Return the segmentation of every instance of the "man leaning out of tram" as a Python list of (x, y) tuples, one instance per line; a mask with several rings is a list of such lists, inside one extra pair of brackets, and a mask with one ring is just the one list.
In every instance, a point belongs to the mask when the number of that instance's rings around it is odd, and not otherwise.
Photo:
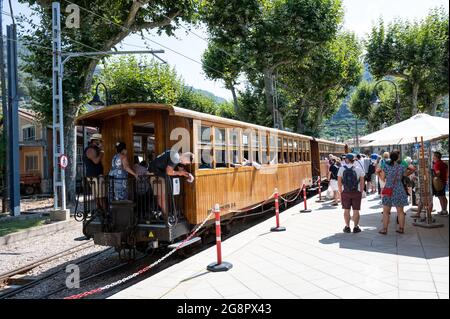
[(191, 165), (193, 158), (193, 154), (189, 152), (182, 153), (172, 150), (167, 150), (156, 157), (149, 165), (149, 171), (155, 175), (149, 178), (153, 189), (154, 195), (158, 197), (158, 204), (165, 216), (166, 212), (166, 201), (164, 200), (166, 195), (166, 181), (167, 177), (176, 177), (178, 176), (188, 178), (188, 182), (193, 182), (193, 177), (191, 174), (184, 170), (184, 166)]

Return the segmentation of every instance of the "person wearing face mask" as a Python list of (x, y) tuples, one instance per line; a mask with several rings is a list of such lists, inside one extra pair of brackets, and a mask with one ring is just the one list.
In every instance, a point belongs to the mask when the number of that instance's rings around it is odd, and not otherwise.
[(102, 142), (102, 135), (95, 132), (90, 138), (88, 146), (84, 149), (83, 156), (83, 162), (85, 171), (86, 183), (87, 183), (86, 187), (91, 195), (96, 199), (96, 203), (99, 208), (104, 208), (104, 202), (105, 194), (104, 187), (103, 166), (102, 161), (104, 154)]

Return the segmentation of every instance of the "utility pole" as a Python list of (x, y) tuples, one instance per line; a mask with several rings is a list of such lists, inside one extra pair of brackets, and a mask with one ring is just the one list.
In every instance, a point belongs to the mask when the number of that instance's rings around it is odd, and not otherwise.
[(53, 100), (52, 104), (53, 108), (52, 136), (53, 140), (53, 181), (54, 203), (54, 209), (55, 219), (68, 219), (70, 212), (66, 208), (66, 196), (65, 173), (65, 167), (60, 164), (60, 160), (64, 160), (65, 156), (64, 139), (63, 112), (63, 102), (62, 79), (63, 71), (61, 49), (60, 2), (52, 2), (52, 36), (53, 58), (52, 82), (53, 84), (52, 92)]
[(8, 111), (9, 120), (8, 127), (9, 131), (8, 135), (9, 151), (10, 179), (9, 192), (10, 190), (10, 212), (12, 216), (16, 216), (20, 215), (20, 182), (19, 173), (20, 169), (19, 164), (19, 144), (18, 101), (18, 96), (17, 47), (17, 43), (16, 24), (7, 26), (7, 49), (8, 53), (7, 57), (8, 75)]
[[(2, 104), (3, 136), (3, 140), (0, 142), (4, 144), (5, 149), (4, 156), (4, 165), (2, 168), (3, 181), (2, 204), (2, 211), (4, 214), (7, 210), (7, 199), (9, 196), (9, 157), (7, 138), (8, 134), (8, 106), (6, 86), (5, 62), (4, 52), (3, 29), (3, 16), (4, 15), (0, 14), (0, 30), (1, 34), (0, 45), (0, 70), (1, 92), (2, 90), (1, 99)], [(3, 12), (3, 0), (0, 0), (0, 11)]]

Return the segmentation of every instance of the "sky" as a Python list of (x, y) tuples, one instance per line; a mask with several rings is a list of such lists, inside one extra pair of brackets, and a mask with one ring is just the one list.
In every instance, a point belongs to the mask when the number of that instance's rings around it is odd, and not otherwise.
[[(177, 70), (178, 74), (182, 76), (187, 84), (196, 88), (206, 90), (231, 101), (231, 92), (225, 89), (222, 81), (211, 81), (205, 78), (201, 65), (201, 56), (207, 46), (205, 29), (193, 29), (197, 36), (180, 28), (176, 33), (176, 37), (159, 36), (154, 33), (145, 33), (147, 44), (153, 49), (163, 49), (166, 53), (158, 55)], [(442, 5), (448, 12), (449, 8), (448, 0), (343, 0), (345, 13), (344, 24), (344, 29), (355, 32), (361, 39), (367, 34), (375, 22), (381, 17), (388, 23), (396, 18), (409, 19), (420, 19), (427, 15), (430, 9)], [(126, 38), (119, 50), (144, 50), (135, 46), (147, 46), (139, 36), (133, 35)], [(18, 4), (17, 0), (12, 0), (14, 16), (20, 12), (27, 14), (30, 9), (22, 4)], [(3, 0), (3, 12), (4, 26), (12, 21), (4, 12), (9, 12), (8, 1)]]

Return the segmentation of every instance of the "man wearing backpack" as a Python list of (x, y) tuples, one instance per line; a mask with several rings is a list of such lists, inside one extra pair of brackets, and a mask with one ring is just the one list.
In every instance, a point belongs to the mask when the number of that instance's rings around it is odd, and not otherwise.
[(342, 206), (344, 210), (344, 219), (346, 225), (343, 230), (346, 234), (351, 232), (350, 225), (350, 210), (353, 209), (353, 214), (352, 218), (354, 223), (353, 233), (358, 233), (361, 231), (359, 227), (359, 221), (360, 217), (359, 213), (361, 205), (362, 193), (364, 190), (364, 184), (365, 172), (359, 167), (355, 165), (355, 158), (353, 154), (346, 154), (345, 164), (340, 167), (338, 174), (338, 186), (341, 197)]

